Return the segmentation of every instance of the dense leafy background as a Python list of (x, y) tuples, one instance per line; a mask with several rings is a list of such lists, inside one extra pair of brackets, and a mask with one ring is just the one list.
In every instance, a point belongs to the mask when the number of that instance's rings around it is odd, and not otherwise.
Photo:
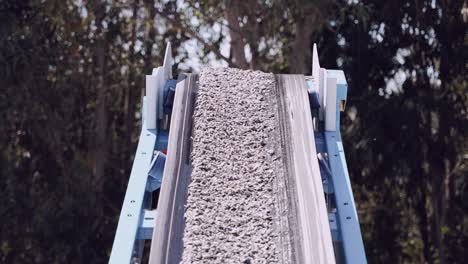
[(463, 0), (395, 1), (368, 0), (342, 1), (271, 0), (175, 1), (130, 0), (126, 1), (30, 0), (2, 0), (0, 8), (0, 263), (103, 263), (107, 262), (130, 169), (140, 123), (140, 110), (145, 74), (151, 73), (151, 68), (161, 64), (165, 41), (172, 40), (177, 69), (197, 68), (203, 63), (286, 73), (310, 73), (311, 45), (318, 42), (322, 67), (344, 69), (350, 86), (347, 109), (342, 126), (348, 162), (368, 257), (370, 263), (464, 263), (467, 258), (468, 236), (468, 149), (467, 30), (468, 6)]

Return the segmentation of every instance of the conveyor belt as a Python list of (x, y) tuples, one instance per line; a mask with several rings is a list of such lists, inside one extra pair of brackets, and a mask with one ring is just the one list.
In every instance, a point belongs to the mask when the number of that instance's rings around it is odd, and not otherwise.
[(322, 182), (318, 162), (316, 156), (316, 150), (310, 109), (303, 75), (277, 75), (277, 83), (280, 99), (280, 113), (282, 142), (285, 153), (284, 160), (290, 181), (289, 188), (289, 198), (291, 202), (290, 214), (292, 219), (290, 221), (291, 232), (293, 233), (295, 250), (295, 263), (331, 263), (335, 262)]
[(168, 144), (168, 152), (160, 194), (158, 202), (158, 215), (155, 224), (150, 254), (150, 263), (179, 263), (183, 247), (182, 241), (184, 221), (184, 205), (186, 201), (186, 194), (191, 172), (191, 166), (189, 158), (190, 150), (190, 139), (192, 124), (193, 103), (194, 99), (194, 92), (198, 76), (193, 74), (188, 76), (182, 75), (178, 79), (186, 78), (182, 81), (179, 81), (177, 85), (172, 114)]
[[(316, 154), (311, 117), (303, 75), (277, 75), (277, 91), (280, 98), (278, 109), (281, 122), (280, 128), (284, 167), (287, 173), (286, 190), (289, 208), (287, 210), (291, 247), (283, 250), (289, 251), (286, 255), (291, 256), (290, 263), (335, 263), (325, 203), (323, 189)], [(184, 81), (178, 83), (175, 98), (169, 138), (168, 153), (158, 205), (158, 215), (155, 226), (150, 255), (150, 263), (176, 263), (180, 261), (183, 248), (184, 208), (187, 197), (187, 187), (190, 181), (191, 166), (190, 161), (190, 141), (192, 122), (193, 103), (195, 95), (197, 75), (188, 75)]]

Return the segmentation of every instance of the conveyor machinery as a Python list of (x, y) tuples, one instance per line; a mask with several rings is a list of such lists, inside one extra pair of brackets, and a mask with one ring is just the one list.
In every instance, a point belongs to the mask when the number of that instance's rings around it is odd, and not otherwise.
[[(347, 84), (343, 71), (320, 68), (316, 47), (314, 45), (312, 69), (312, 76), (294, 75), (276, 75), (277, 89), (282, 102), (279, 109), (282, 120), (281, 128), (284, 135), (288, 135), (287, 158), (290, 167), (294, 169), (297, 197), (297, 217), (302, 226), (298, 232), (296, 256), (291, 263), (367, 263), (339, 128), (340, 114), (346, 108)], [(146, 75), (146, 95), (143, 101), (141, 133), (119, 220), (109, 263), (141, 263), (145, 240), (152, 240), (149, 254), (151, 263), (171, 263), (178, 262), (181, 255), (184, 205), (186, 197), (185, 191), (189, 182), (190, 168), (190, 136), (192, 112), (197, 74), (179, 74), (177, 79), (173, 79), (171, 47), (167, 44), (163, 67), (153, 69), (152, 75)], [(159, 190), (159, 199), (153, 202), (153, 192)], [(157, 209), (153, 209), (152, 203), (158, 203)], [(332, 252), (332, 257), (327, 257), (328, 252)]]

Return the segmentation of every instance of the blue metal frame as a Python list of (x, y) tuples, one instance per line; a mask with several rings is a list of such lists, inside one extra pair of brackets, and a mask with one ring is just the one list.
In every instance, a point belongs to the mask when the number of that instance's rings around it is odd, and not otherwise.
[(147, 130), (143, 124), (135, 157), (122, 208), (114, 241), (110, 258), (109, 263), (130, 263), (133, 255), (133, 250), (142, 216), (143, 203), (148, 177), (148, 172), (152, 159), (154, 148), (156, 141), (156, 135), (155, 131)]
[(150, 210), (151, 206), (151, 192), (160, 188), (162, 173), (164, 166), (165, 156), (159, 152), (154, 155), (156, 150), (165, 149), (167, 146), (167, 133), (157, 131), (153, 129), (146, 129), (145, 122), (146, 97), (143, 100), (142, 128), (125, 196), (112, 249), (109, 263), (129, 263), (135, 258), (141, 259), (145, 239), (151, 239), (156, 213), (154, 210)]
[[(339, 70), (327, 70), (327, 78), (337, 78), (336, 123), (336, 131), (324, 131), (323, 124), (319, 126), (321, 129), (315, 133), (316, 141), (316, 148), (319, 155), (319, 160), (321, 167), (321, 171), (326, 195), (334, 198), (327, 199), (329, 207), (329, 217), (331, 232), (335, 247), (335, 252), (338, 261), (346, 263), (367, 263), (360, 227), (347, 167), (341, 136), (339, 129), (340, 125), (340, 111), (343, 111), (346, 104), (347, 92), (347, 83), (343, 71)], [(327, 153), (326, 157), (322, 157), (322, 153)]]
[[(164, 166), (165, 156), (161, 153), (154, 154), (155, 150), (167, 149), (168, 131), (164, 130), (147, 129), (145, 124), (146, 116), (146, 98), (143, 98), (142, 113), (142, 128), (137, 149), (120, 216), (109, 263), (129, 263), (135, 259), (141, 259), (145, 240), (152, 238), (153, 228), (156, 215), (156, 211), (151, 209), (151, 192), (160, 188)], [(340, 110), (344, 110), (347, 93), (347, 83), (343, 72), (339, 70), (327, 70), (328, 78), (337, 78), (336, 123), (336, 131), (324, 131), (323, 124), (319, 125), (320, 129), (314, 133), (323, 182), (328, 204), (330, 227), (338, 261), (348, 263), (367, 263), (356, 209), (352, 191), (339, 127), (340, 121)], [(164, 105), (170, 107), (167, 101), (172, 100), (168, 95), (174, 85), (175, 80), (169, 80), (164, 88), (165, 94)], [(310, 97), (313, 113), (317, 113), (317, 94)], [(315, 84), (306, 79), (307, 88)]]

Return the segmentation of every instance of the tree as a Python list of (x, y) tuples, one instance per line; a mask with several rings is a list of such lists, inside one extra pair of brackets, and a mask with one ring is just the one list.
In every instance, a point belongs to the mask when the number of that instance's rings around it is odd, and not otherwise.
[[(136, 116), (140, 114), (141, 91), (144, 87), (144, 75), (150, 72), (149, 67), (160, 64), (164, 42), (162, 34), (156, 34), (155, 30), (162, 22), (155, 19), (153, 12), (146, 12), (149, 2), (131, 1), (127, 3), (98, 1), (87, 4), (74, 1), (47, 1), (43, 2), (32, 1), (4, 1), (0, 3), (0, 71), (2, 92), (0, 96), (0, 146), (0, 163), (2, 167), (0, 174), (1, 199), (6, 202), (0, 208), (2, 223), (0, 227), (0, 261), (9, 263), (60, 262), (74, 263), (107, 262), (131, 165), (140, 123)], [(144, 42), (144, 48), (136, 47)]]
[(343, 69), (349, 82), (347, 110), (342, 122), (345, 147), (369, 262), (386, 263), (461, 263), (467, 255), (465, 248), (468, 243), (467, 162), (468, 109), (466, 72), (466, 4), (462, 1), (382, 1), (372, 0), (350, 1), (287, 1), (283, 0), (169, 1), (136, 0), (128, 1), (21, 1), (7, 0), (0, 3), (0, 165), (0, 191), (2, 224), (0, 228), (0, 261), (8, 263), (57, 262), (78, 263), (107, 263), (128, 178), (140, 125), (140, 113), (144, 75), (161, 62), (166, 41), (171, 41), (176, 58), (175, 68), (189, 59), (186, 44), (195, 42), (199, 48), (196, 53), (202, 63), (221, 61), (230, 66), (282, 73), (310, 73), (311, 49), (314, 42), (318, 42), (322, 67)]

